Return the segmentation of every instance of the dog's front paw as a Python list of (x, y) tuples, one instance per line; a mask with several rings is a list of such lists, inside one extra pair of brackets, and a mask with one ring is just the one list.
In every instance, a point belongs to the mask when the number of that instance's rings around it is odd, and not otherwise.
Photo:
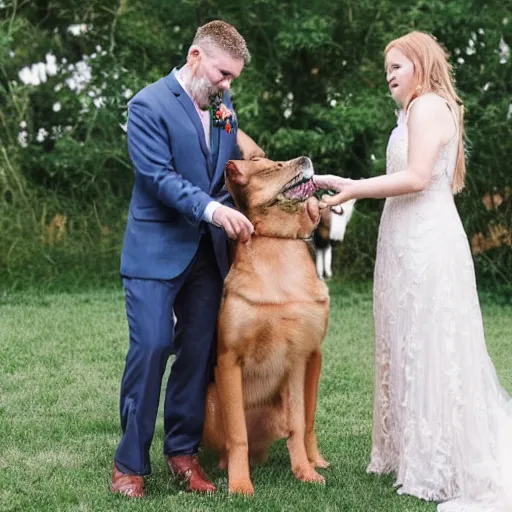
[(297, 468), (293, 471), (296, 478), (302, 481), (306, 482), (310, 482), (319, 483), (325, 486), (325, 478), (314, 470), (309, 464), (308, 466), (303, 468), (301, 467)]
[(237, 480), (229, 483), (229, 494), (240, 494), (248, 496), (254, 495), (254, 488), (250, 480), (247, 480)]
[(322, 469), (328, 468), (330, 464), (320, 455), (319, 454), (312, 460), (310, 460), (311, 463), (313, 468), (324, 468)]

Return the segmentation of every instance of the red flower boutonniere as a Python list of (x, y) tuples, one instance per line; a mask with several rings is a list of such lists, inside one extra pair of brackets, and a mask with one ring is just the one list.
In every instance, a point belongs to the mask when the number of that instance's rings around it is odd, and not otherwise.
[(233, 129), (233, 114), (222, 102), (222, 95), (217, 95), (214, 99), (212, 103), (210, 108), (212, 112), (213, 124), (214, 127), (219, 127), (223, 129), (228, 133), (231, 133)]

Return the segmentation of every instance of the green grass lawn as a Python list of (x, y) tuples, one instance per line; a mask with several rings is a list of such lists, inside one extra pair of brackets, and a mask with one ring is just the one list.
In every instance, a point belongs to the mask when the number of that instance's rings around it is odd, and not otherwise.
[[(369, 454), (373, 384), (373, 329), (370, 285), (348, 286), (338, 283), (331, 286), (332, 307), (329, 332), (324, 347), (324, 359), (316, 425), (321, 450), (332, 466), (322, 472), (328, 481), (325, 487), (296, 481), (291, 473), (287, 450), (283, 441), (273, 445), (268, 462), (252, 471), (256, 494), (254, 498), (228, 497), (226, 475), (216, 468), (216, 456), (205, 452), (203, 459), (205, 467), (220, 489), (213, 497), (194, 496), (180, 491), (171, 481), (162, 454), (162, 418), (160, 413), (152, 449), (153, 475), (147, 479), (147, 497), (142, 501), (134, 501), (108, 493), (113, 456), (120, 433), (118, 414), (118, 392), (127, 346), (127, 329), (122, 288), (71, 294), (41, 294), (24, 292), (0, 297), (0, 510), (5, 511), (187, 511), (191, 512), (224, 511), (435, 511), (434, 504), (395, 494), (392, 477), (376, 477), (364, 473)], [(488, 347), (504, 386), (512, 391), (512, 306), (502, 306), (486, 300), (483, 307)]]

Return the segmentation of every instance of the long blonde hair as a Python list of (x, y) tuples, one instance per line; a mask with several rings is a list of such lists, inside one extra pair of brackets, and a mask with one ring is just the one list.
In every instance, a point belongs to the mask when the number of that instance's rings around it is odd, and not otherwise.
[[(456, 92), (452, 72), (452, 66), (448, 60), (449, 55), (439, 43), (429, 34), (417, 31), (413, 31), (390, 42), (385, 49), (385, 56), (393, 48), (400, 51), (413, 62), (415, 79), (417, 86), (413, 95), (409, 100), (409, 104), (415, 97), (429, 92), (433, 92), (444, 98), (450, 106), (458, 115), (459, 141), (457, 158), (452, 187), (454, 193), (460, 192), (464, 187), (466, 171), (464, 144), (464, 107), (460, 98)], [(405, 110), (409, 105), (404, 105)]]

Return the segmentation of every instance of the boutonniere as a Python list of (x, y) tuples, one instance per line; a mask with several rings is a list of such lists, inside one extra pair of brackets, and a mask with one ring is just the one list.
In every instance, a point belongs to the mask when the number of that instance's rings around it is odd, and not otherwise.
[(220, 95), (216, 95), (211, 104), (210, 108), (212, 115), (213, 123), (214, 127), (219, 127), (223, 129), (228, 133), (231, 133), (233, 128), (233, 113), (222, 102), (222, 96)]

